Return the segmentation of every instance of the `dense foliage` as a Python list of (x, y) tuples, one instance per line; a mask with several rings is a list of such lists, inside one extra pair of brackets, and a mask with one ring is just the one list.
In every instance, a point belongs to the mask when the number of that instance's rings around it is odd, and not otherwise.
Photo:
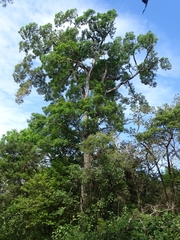
[[(64, 13), (60, 12), (55, 17), (55, 28), (51, 23), (40, 27), (34, 22), (20, 29), (21, 38), (20, 49), (25, 55), (23, 61), (16, 65), (13, 76), (19, 87), (16, 97), (17, 103), (22, 103), (24, 96), (30, 94), (32, 88), (36, 88), (39, 94), (43, 94), (49, 105), (43, 108), (43, 114), (33, 113), (28, 122), (28, 128), (18, 132), (14, 130), (8, 132), (0, 139), (0, 239), (6, 240), (25, 239), (30, 240), (34, 239), (41, 240), (57, 239), (76, 240), (95, 239), (99, 240), (128, 239), (179, 239), (178, 232), (180, 228), (179, 218), (180, 206), (179, 184), (180, 180), (178, 165), (179, 158), (180, 102), (178, 97), (172, 106), (166, 105), (155, 110), (149, 106), (145, 98), (141, 93), (137, 93), (133, 82), (136, 76), (141, 83), (152, 87), (156, 87), (156, 75), (159, 67), (167, 70), (172, 68), (167, 58), (159, 58), (155, 48), (157, 41), (156, 35), (150, 32), (144, 35), (135, 36), (131, 31), (123, 38), (115, 36), (115, 21), (117, 14), (115, 10), (111, 10), (106, 13), (97, 13), (93, 10), (86, 11), (82, 16), (78, 16), (77, 11), (73, 9)], [(130, 121), (124, 116), (127, 106), (132, 114), (130, 129), (125, 125)], [(129, 134), (131, 141), (126, 140), (125, 134)], [(121, 141), (123, 135), (125, 140)]]

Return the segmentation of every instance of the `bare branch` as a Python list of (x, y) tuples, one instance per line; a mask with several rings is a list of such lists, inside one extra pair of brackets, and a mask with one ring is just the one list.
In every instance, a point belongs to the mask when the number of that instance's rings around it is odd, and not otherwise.
[(107, 93), (104, 94), (107, 94), (118, 89), (123, 85), (124, 85), (134, 78), (136, 76), (139, 74), (140, 70), (139, 70), (137, 71), (136, 72), (136, 73), (130, 77), (123, 81), (118, 84), (118, 85), (111, 89), (105, 92)]

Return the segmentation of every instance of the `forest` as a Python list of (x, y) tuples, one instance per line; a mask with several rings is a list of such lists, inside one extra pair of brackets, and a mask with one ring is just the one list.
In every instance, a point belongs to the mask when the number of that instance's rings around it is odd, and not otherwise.
[(137, 92), (136, 87), (137, 82), (155, 88), (157, 84), (159, 68), (165, 71), (171, 70), (171, 64), (167, 58), (156, 53), (156, 46), (158, 39), (151, 31), (137, 36), (132, 32), (127, 32), (124, 37), (117, 36), (115, 26), (117, 15), (116, 10), (110, 10), (104, 13), (100, 13), (90, 9), (79, 16), (76, 9), (71, 9), (65, 12), (60, 12), (55, 15), (54, 25), (50, 23), (40, 26), (34, 22), (22, 27), (19, 31), (21, 38), (19, 49), (24, 57), (14, 68), (13, 78), (19, 87), (16, 94), (16, 102), (22, 105), (25, 98), (36, 88), (37, 93), (44, 96), (45, 105), (42, 113), (33, 113), (28, 121), (28, 127), (20, 131), (10, 130), (0, 138), (0, 239), (5, 240), (134, 240), (179, 240), (180, 222), (180, 96), (176, 95), (171, 104), (165, 103), (159, 107), (150, 106), (143, 93)]

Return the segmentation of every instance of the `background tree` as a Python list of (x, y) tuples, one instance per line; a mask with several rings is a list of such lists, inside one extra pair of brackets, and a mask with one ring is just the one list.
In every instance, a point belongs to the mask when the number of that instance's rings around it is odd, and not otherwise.
[[(23, 195), (22, 188), (24, 184), (40, 171), (41, 167), (45, 165), (43, 155), (36, 145), (37, 140), (34, 136), (33, 132), (29, 129), (28, 130), (24, 129), (19, 133), (14, 130), (9, 132), (1, 138), (0, 143), (0, 187), (1, 191), (0, 198), (0, 212), (2, 216), (0, 226), (2, 239), (9, 239), (4, 236), (11, 234), (8, 236), (13, 236), (13, 231), (18, 231), (18, 227), (13, 230), (13, 227), (17, 219), (21, 217), (21, 213), (17, 211), (15, 215), (12, 213), (14, 208), (14, 201), (18, 196)], [(6, 230), (9, 229), (9, 231)]]
[(37, 113), (36, 119), (31, 120), (31, 124), (34, 128), (30, 128), (18, 132), (14, 130), (3, 136), (0, 141), (0, 216), (0, 239), (51, 239), (52, 232), (61, 224), (68, 224), (73, 220), (73, 216), (77, 215), (79, 209), (80, 187), (81, 173), (78, 165), (67, 163), (67, 159), (63, 159), (61, 155), (57, 156), (57, 152), (52, 154), (54, 147), (50, 148), (43, 144), (43, 132), (38, 132), (41, 118), (41, 129), (46, 118)]
[(124, 172), (125, 161), (123, 153), (121, 154), (115, 142), (115, 136), (98, 133), (97, 134), (89, 136), (87, 140), (82, 143), (82, 148), (83, 152), (89, 153), (91, 157), (91, 166), (84, 174), (83, 178), (86, 183), (88, 187), (88, 207), (93, 208), (96, 215), (95, 219), (98, 221), (98, 219), (108, 219), (110, 214), (115, 214), (113, 215), (119, 216), (125, 204), (129, 197), (127, 186), (125, 181)]
[(1, 162), (0, 160), (1, 187), (1, 192), (5, 193), (6, 192), (12, 194), (12, 198), (16, 196), (19, 192), (20, 188), (26, 180), (30, 179), (45, 163), (44, 158), (43, 160), (43, 155), (40, 150), (38, 150), (36, 145), (37, 139), (33, 137), (33, 132), (29, 130), (23, 130), (19, 133), (15, 130), (9, 132), (1, 138), (0, 145), (0, 156)]
[(150, 120), (146, 130), (142, 133), (137, 134), (137, 138), (141, 145), (145, 150), (148, 161), (155, 165), (157, 173), (161, 181), (162, 187), (164, 192), (165, 202), (170, 210), (175, 211), (175, 206), (178, 207), (177, 202), (176, 202), (179, 197), (179, 191), (176, 184), (178, 173), (177, 175), (177, 170), (180, 158), (179, 151), (180, 151), (179, 138), (180, 124), (179, 126), (180, 112), (180, 105), (178, 101), (174, 105), (170, 106), (166, 104), (162, 107), (157, 109), (155, 117)]
[(120, 145), (119, 150), (124, 156), (124, 173), (129, 194), (129, 201), (126, 202), (126, 206), (127, 206), (131, 209), (137, 208), (139, 212), (145, 212), (147, 208), (150, 204), (155, 205), (159, 201), (159, 197), (161, 193), (159, 190), (160, 184), (157, 174), (152, 171), (151, 166), (147, 161), (146, 154), (143, 150), (138, 143), (128, 142), (123, 141)]

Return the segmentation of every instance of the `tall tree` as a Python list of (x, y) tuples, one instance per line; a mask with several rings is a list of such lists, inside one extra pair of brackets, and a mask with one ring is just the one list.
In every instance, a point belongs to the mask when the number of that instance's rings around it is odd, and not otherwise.
[[(55, 15), (55, 27), (49, 23), (43, 26), (33, 23), (21, 28), (19, 32), (22, 38), (20, 45), (20, 51), (24, 52), (25, 56), (21, 63), (17, 64), (13, 75), (15, 80), (20, 86), (16, 96), (17, 103), (22, 103), (24, 95), (29, 95), (33, 87), (36, 88), (38, 93), (44, 95), (46, 101), (50, 101), (53, 104), (60, 103), (61, 109), (65, 109), (63, 115), (64, 121), (71, 118), (73, 111), (79, 120), (79, 126), (70, 125), (69, 127), (74, 130), (79, 129), (80, 142), (86, 140), (90, 134), (94, 134), (99, 131), (107, 133), (113, 130), (121, 132), (123, 128), (123, 117), (122, 104), (128, 101), (132, 104), (145, 102), (143, 96), (136, 93), (135, 89), (132, 82), (135, 77), (139, 76), (141, 82), (146, 85), (156, 86), (155, 78), (159, 66), (164, 69), (170, 69), (171, 66), (167, 58), (159, 58), (154, 48), (157, 42), (155, 35), (150, 32), (144, 35), (135, 36), (132, 32), (126, 34), (125, 38), (115, 37), (115, 20), (118, 13), (114, 10), (110, 10), (105, 13), (97, 13), (91, 9), (85, 12), (82, 16), (78, 16), (76, 9), (71, 9), (64, 13), (60, 12)], [(90, 153), (84, 153), (84, 169), (89, 169), (91, 165)], [(84, 206), (87, 194), (85, 186), (82, 184), (82, 200)], [(128, 89), (129, 98), (125, 98), (120, 91), (123, 86)]]

